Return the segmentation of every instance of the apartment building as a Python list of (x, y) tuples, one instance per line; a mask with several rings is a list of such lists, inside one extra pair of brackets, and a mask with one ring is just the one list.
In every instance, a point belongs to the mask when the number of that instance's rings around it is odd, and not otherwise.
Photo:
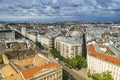
[(58, 51), (59, 51), (62, 56), (66, 58), (71, 58), (76, 56), (74, 55), (81, 55), (82, 51), (82, 43), (83, 43), (82, 39), (76, 38), (78, 39), (74, 38), (66, 37), (58, 36), (60, 37), (55, 38), (55, 44), (54, 42), (55, 47), (57, 50)]
[(88, 65), (88, 69), (87, 69), (91, 74), (96, 73), (100, 73), (106, 71), (111, 71), (112, 77), (113, 75), (114, 80), (120, 80), (120, 58), (117, 57), (117, 59), (114, 54), (110, 55), (112, 54), (108, 54), (105, 52), (105, 53), (103, 52), (106, 51), (107, 50), (103, 50), (105, 51), (97, 50), (100, 48), (96, 46), (96, 43), (89, 43), (88, 46), (88, 52), (87, 57)]
[[(56, 62), (48, 59), (42, 55), (40, 54), (36, 54), (35, 56), (31, 56), (26, 58), (18, 59), (10, 59), (9, 63), (5, 64), (5, 66), (3, 66), (0, 70), (0, 75), (1, 73), (0, 78), (2, 80), (62, 80), (62, 66)], [(6, 59), (4, 54), (4, 58), (3, 56), (4, 59), (8, 60), (7, 56)]]
[[(3, 50), (5, 51), (0, 51), (0, 54), (2, 54), (3, 62), (3, 63), (0, 68), (0, 80), (62, 80), (62, 66), (55, 61), (54, 60), (50, 60), (34, 50), (31, 46), (31, 48), (27, 48), (27, 44), (25, 43), (19, 43), (15, 42), (15, 43), (3, 44), (3, 41), (0, 45), (0, 49), (5, 49)], [(9, 50), (5, 50), (6, 49), (6, 45), (8, 49), (11, 49)]]
[(15, 32), (11, 30), (0, 30), (0, 41), (14, 41), (15, 39)]
[(43, 45), (43, 47), (47, 50), (51, 50), (53, 48), (54, 44), (54, 38), (45, 36), (42, 36), (41, 41), (41, 45)]
[(18, 60), (14, 60), (13, 63), (15, 65), (21, 70), (23, 75), (26, 80), (62, 80), (62, 66), (59, 64), (53, 61), (51, 61), (46, 58), (40, 54), (38, 54), (33, 57), (28, 58), (26, 59)]
[(28, 32), (27, 34), (26, 32), (26, 37), (35, 42), (37, 41), (37, 33), (35, 32)]
[(61, 34), (60, 33), (59, 31), (55, 32), (57, 31), (53, 32), (55, 31), (48, 33), (47, 33), (44, 35), (37, 35), (37, 41), (40, 42), (43, 47), (47, 50), (52, 50), (50, 49), (54, 48), (54, 41), (57, 36)]
[(91, 26), (87, 28), (86, 29), (86, 34), (87, 32), (86, 36), (86, 40), (87, 42), (98, 38), (102, 38), (102, 34), (105, 32), (111, 31), (110, 30), (110, 28), (106, 26), (102, 26), (99, 25), (95, 26)]
[(114, 39), (109, 39), (109, 43), (113, 46), (119, 51), (120, 51), (120, 38), (115, 38), (117, 39), (112, 38)]

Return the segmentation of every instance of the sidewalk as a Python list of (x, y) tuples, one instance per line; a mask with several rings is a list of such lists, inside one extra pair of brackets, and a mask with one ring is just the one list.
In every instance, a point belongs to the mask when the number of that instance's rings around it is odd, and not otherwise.
[(85, 78), (87, 79), (85, 80), (93, 80), (93, 79), (88, 77), (87, 74), (87, 69), (85, 68), (83, 68), (79, 70), (72, 69), (72, 70)]

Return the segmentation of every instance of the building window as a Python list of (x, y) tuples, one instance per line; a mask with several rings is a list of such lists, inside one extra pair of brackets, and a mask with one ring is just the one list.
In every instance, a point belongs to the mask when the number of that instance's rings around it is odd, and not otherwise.
[(50, 78), (52, 78), (52, 74), (51, 73)]
[(46, 80), (46, 77), (44, 77), (44, 80)]

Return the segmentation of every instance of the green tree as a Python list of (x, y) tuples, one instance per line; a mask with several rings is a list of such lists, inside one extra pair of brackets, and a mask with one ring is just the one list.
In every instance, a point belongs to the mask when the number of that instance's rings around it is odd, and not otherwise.
[(61, 60), (65, 61), (65, 58), (60, 55), (60, 53), (56, 50), (58, 49), (52, 48), (54, 49), (50, 50), (50, 53), (55, 57), (60, 59)]
[(92, 75), (92, 78), (95, 80), (102, 80), (102, 78), (101, 74), (96, 73)]
[(105, 71), (107, 72), (103, 72), (102, 75), (103, 80), (113, 80), (113, 78), (110, 71)]
[(0, 64), (4, 63), (3, 62), (3, 59), (1, 54), (0, 56)]
[(63, 70), (63, 79), (61, 80), (75, 80), (73, 76), (69, 73), (67, 71)]
[(106, 72), (98, 73), (93, 74), (92, 77), (94, 80), (114, 80), (111, 74), (111, 72), (107, 71)]
[(78, 69), (83, 67), (87, 67), (87, 60), (83, 57), (80, 55), (76, 55), (75, 57), (71, 58), (65, 58), (62, 56), (60, 54), (57, 50), (57, 49), (54, 48), (50, 51), (51, 53), (54, 57), (58, 58), (66, 63), (74, 68), (78, 68)]
[(72, 57), (72, 61), (74, 61), (73, 64), (74, 62), (74, 67), (78, 67), (76, 68), (80, 67), (78, 68), (82, 67), (86, 67), (87, 66), (87, 62), (85, 58), (80, 55), (76, 55), (73, 59)]
[(40, 48), (44, 49), (44, 48), (41, 44), (40, 42), (35, 42), (36, 46), (38, 46)]
[(66, 59), (66, 63), (67, 63), (73, 67), (74, 68), (80, 68), (88, 66), (87, 65), (87, 60), (83, 57), (79, 55), (76, 55), (76, 56), (72, 58), (68, 58)]

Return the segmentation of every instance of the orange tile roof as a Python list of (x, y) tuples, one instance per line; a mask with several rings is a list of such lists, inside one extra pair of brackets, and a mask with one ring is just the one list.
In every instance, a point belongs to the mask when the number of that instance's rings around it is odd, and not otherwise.
[(47, 68), (58, 67), (61, 65), (55, 62), (51, 62), (47, 64), (45, 64), (45, 65), (34, 68), (28, 70), (24, 70), (22, 73), (26, 80), (27, 79), (33, 77), (33, 75), (37, 73), (43, 69)]
[(109, 56), (102, 53), (98, 53), (95, 49), (93, 44), (91, 44), (87, 47), (89, 47), (88, 50), (89, 54), (94, 56), (103, 60), (105, 60), (112, 63), (119, 65), (120, 65), (120, 59), (112, 57), (113, 56)]

